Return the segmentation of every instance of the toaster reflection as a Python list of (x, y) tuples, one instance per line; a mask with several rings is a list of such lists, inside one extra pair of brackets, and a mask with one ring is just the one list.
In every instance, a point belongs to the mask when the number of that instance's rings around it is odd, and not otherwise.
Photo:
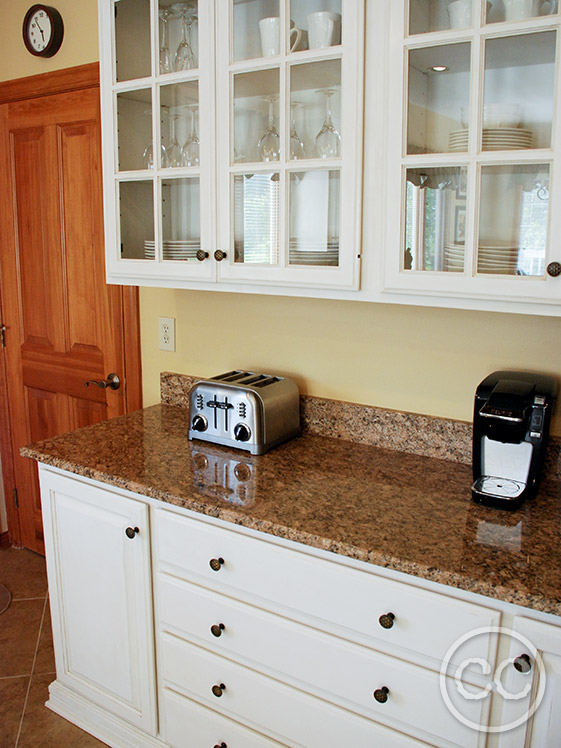
[(193, 484), (196, 490), (212, 498), (218, 498), (232, 504), (246, 507), (250, 506), (255, 502), (257, 481), (257, 463), (245, 454), (242, 460), (239, 454), (205, 446), (203, 450), (197, 445), (190, 444), (193, 468)]

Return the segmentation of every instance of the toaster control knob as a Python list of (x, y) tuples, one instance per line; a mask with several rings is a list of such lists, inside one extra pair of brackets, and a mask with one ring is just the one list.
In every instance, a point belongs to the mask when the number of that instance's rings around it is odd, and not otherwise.
[(249, 428), (246, 424), (240, 423), (235, 426), (234, 431), (234, 436), (236, 440), (244, 442), (249, 440), (251, 436), (251, 432)]
[(192, 429), (195, 431), (202, 432), (207, 429), (208, 425), (206, 418), (199, 414), (195, 415), (192, 421)]

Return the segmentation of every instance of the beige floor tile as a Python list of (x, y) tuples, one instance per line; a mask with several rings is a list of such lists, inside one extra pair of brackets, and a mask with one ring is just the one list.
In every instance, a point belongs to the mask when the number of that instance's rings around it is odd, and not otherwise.
[(103, 748), (104, 744), (93, 737), (57, 715), (44, 706), (48, 696), (48, 685), (55, 678), (54, 673), (34, 676), (32, 681), (17, 748)]
[(0, 552), (0, 583), (4, 584), (11, 592), (13, 600), (41, 597), (45, 597), (47, 593), (47, 581), (44, 557), (25, 549), (2, 548)]
[(36, 650), (45, 603), (45, 599), (34, 599), (13, 601), (5, 612), (0, 615), (0, 677), (30, 675)]
[(49, 604), (47, 603), (39, 640), (33, 673), (35, 675), (46, 673), (51, 673), (55, 672), (55, 664), (51, 622)]
[(0, 679), (0, 748), (14, 748), (24, 707), (26, 694), (29, 681), (29, 677), (19, 677), (17, 678), (10, 678)]

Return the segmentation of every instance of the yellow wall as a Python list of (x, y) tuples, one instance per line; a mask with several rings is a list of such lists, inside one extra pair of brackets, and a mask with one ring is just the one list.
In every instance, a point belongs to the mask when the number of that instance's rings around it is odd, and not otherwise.
[(62, 14), (65, 29), (63, 42), (59, 51), (54, 57), (46, 59), (33, 56), (25, 48), (22, 37), (22, 26), (24, 17), (28, 9), (34, 4), (34, 0), (0, 0), (0, 80), (9, 80), (96, 61), (99, 59), (98, 43), (97, 0), (49, 0), (45, 3), (54, 7)]
[[(470, 421), (474, 387), (487, 374), (500, 367), (527, 368), (561, 375), (561, 319), (375, 304), (220, 293), (141, 289), (141, 303), (144, 392), (146, 405), (159, 401), (159, 372), (169, 370), (204, 376), (239, 367), (293, 374), (304, 393)], [(98, 60), (96, 0), (52, 0), (65, 20), (65, 39), (60, 52), (50, 60), (37, 59), (28, 54), (21, 40), (21, 23), (32, 0), (0, 0), (3, 21), (0, 27), (0, 79), (5, 80)], [(157, 350), (157, 316), (171, 316), (177, 319), (177, 353), (167, 353)], [(554, 423), (554, 433), (561, 435), (561, 407)]]

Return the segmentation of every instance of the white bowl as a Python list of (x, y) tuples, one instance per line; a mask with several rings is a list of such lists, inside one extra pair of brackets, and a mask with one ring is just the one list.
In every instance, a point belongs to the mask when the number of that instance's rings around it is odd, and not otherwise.
[(484, 106), (484, 114), (483, 118), (484, 122), (484, 128), (516, 127), (520, 124), (521, 118), (521, 108), (519, 104), (510, 103), (496, 103)]

